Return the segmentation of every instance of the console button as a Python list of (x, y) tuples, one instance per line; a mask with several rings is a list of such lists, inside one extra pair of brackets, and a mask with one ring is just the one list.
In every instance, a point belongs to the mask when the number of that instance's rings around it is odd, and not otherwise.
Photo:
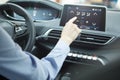
[(92, 60), (97, 60), (99, 58), (95, 57), (92, 57)]
[(78, 58), (82, 58), (83, 55), (82, 54), (78, 54), (77, 56)]
[(82, 57), (83, 59), (87, 59), (88, 56), (87, 55), (83, 55)]
[(68, 53), (67, 57), (68, 56), (70, 57), (74, 54), (72, 53)]
[(92, 56), (88, 56), (87, 59), (91, 60), (92, 58)]
[(74, 54), (71, 56), (76, 57), (77, 57), (78, 54)]

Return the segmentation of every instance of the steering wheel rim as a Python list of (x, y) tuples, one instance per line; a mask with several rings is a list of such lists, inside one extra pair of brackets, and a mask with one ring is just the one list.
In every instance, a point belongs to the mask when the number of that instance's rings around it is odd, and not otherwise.
[(26, 51), (31, 52), (32, 49), (34, 45), (35, 41), (35, 30), (32, 18), (30, 16), (25, 9), (20, 6), (13, 3), (8, 3), (0, 5), (0, 10), (12, 10), (16, 13), (21, 16), (25, 19), (25, 22), (27, 26), (27, 32), (29, 33), (28, 35), (28, 37), (29, 35), (28, 40), (24, 49), (22, 50)]

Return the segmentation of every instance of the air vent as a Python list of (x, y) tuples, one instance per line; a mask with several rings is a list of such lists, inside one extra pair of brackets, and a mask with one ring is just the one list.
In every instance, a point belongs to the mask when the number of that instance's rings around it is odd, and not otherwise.
[(80, 39), (75, 40), (78, 41), (88, 43), (97, 44), (104, 45), (110, 42), (113, 38), (112, 36), (107, 36), (109, 35), (105, 36), (92, 34), (81, 33)]
[[(113, 36), (103, 35), (105, 36), (98, 34), (100, 35), (96, 34), (98, 35), (93, 34), (83, 33), (81, 33), (80, 37), (75, 40), (75, 42), (89, 43), (92, 44), (104, 45), (109, 43), (114, 37)], [(59, 30), (50, 30), (47, 36), (51, 38), (59, 39), (61, 34), (61, 31)]]
[(60, 38), (61, 32), (60, 30), (51, 30), (49, 34), (48, 33), (48, 37), (57, 38), (57, 39)]

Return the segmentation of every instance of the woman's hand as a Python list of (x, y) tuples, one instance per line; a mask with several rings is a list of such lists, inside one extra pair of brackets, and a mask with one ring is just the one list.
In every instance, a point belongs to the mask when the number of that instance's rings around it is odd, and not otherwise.
[(81, 29), (79, 29), (77, 25), (73, 23), (77, 18), (78, 17), (74, 17), (68, 21), (64, 27), (61, 34), (61, 38), (59, 39), (61, 39), (67, 43), (68, 43), (69, 46), (77, 37), (79, 35), (81, 31)]

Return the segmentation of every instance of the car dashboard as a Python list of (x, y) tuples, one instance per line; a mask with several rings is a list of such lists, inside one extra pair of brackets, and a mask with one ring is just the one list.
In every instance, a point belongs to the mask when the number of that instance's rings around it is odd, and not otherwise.
[[(70, 45), (71, 50), (66, 59), (63, 66), (56, 79), (57, 80), (66, 80), (63, 78), (70, 77), (71, 79), (72, 80), (79, 80), (79, 75), (80, 75), (84, 72), (90, 68), (98, 68), (99, 66), (103, 66), (115, 60), (120, 58), (120, 44), (119, 46), (120, 40), (120, 11), (115, 11), (107, 9), (106, 14), (106, 20), (105, 31), (101, 31), (85, 30), (83, 29), (81, 33), (75, 41)], [(21, 6), (29, 13), (32, 18), (33, 19), (36, 31), (36, 42), (33, 51), (31, 52), (39, 58), (41, 58), (45, 56), (52, 50), (59, 39), (60, 37), (61, 32), (63, 28), (63, 26), (60, 26), (60, 23), (63, 6), (59, 4), (49, 1), (45, 0), (35, 1), (19, 1), (15, 0), (17, 1), (9, 1), (16, 4), (17, 4)], [(0, 15), (2, 19), (10, 21), (17, 25), (24, 25), (24, 19), (15, 13), (11, 11), (3, 11)], [(65, 79), (68, 80), (70, 79)]]
[[(44, 5), (40, 3), (34, 2), (34, 5), (33, 2), (28, 2), (22, 1), (24, 2), (17, 2), (15, 3), (23, 7), (24, 7), (24, 8), (31, 16), (34, 21), (39, 21), (52, 20), (58, 18), (60, 18), (60, 11), (52, 7), (47, 6), (49, 5)], [(6, 17), (17, 20), (24, 20), (24, 18), (23, 18), (15, 13), (16, 12), (11, 12), (7, 13), (5, 10), (4, 13), (6, 16)]]

